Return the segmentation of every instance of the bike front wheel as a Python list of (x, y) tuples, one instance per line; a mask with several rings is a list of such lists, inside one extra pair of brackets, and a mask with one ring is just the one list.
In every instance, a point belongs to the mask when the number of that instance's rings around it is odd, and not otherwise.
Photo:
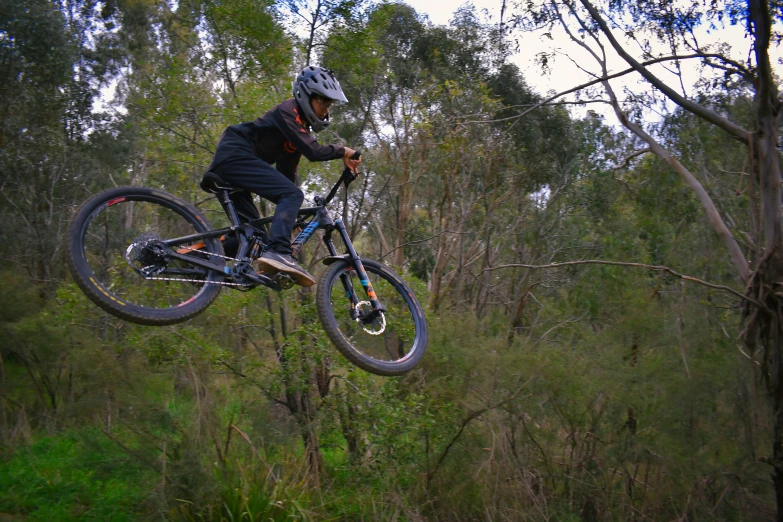
[(216, 264), (222, 264), (222, 245), (215, 239), (169, 242), (173, 239), (209, 232), (212, 228), (201, 213), (185, 201), (159, 190), (140, 187), (120, 187), (100, 192), (83, 204), (74, 217), (70, 228), (68, 260), (69, 269), (78, 285), (93, 302), (106, 311), (124, 320), (145, 325), (166, 325), (182, 322), (200, 313), (212, 303), (219, 293), (224, 274), (191, 263), (181, 257), (198, 258)]
[[(347, 260), (338, 261), (330, 266), (319, 281), (316, 298), (319, 317), (328, 337), (348, 360), (364, 370), (378, 375), (389, 376), (402, 375), (412, 370), (420, 361), (427, 347), (428, 339), (427, 323), (422, 308), (409, 286), (391, 270), (381, 263), (363, 259), (362, 263), (372, 289), (386, 311), (373, 314), (367, 286), (363, 285), (353, 265)], [(359, 302), (355, 303), (351, 298), (351, 294), (356, 295)]]

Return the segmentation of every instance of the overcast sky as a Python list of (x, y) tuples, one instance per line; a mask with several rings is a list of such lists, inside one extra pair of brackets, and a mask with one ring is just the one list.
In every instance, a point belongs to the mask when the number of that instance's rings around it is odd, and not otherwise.
[[(549, 42), (541, 41), (540, 35), (526, 35), (521, 42), (520, 51), (512, 60), (520, 67), (527, 82), (540, 94), (544, 94), (551, 89), (559, 89), (567, 79), (573, 81), (573, 76), (564, 72), (560, 75), (556, 68), (553, 72), (553, 78), (542, 76), (539, 69), (534, 63), (534, 59), (537, 53), (542, 51), (550, 46)], [(462, 0), (403, 0), (409, 5), (427, 16), (432, 23), (438, 25), (448, 25), (456, 9), (466, 4), (473, 4), (482, 14), (486, 13), (494, 21), (499, 20), (502, 0), (476, 0), (469, 2)], [(509, 12), (503, 16), (508, 20)]]
[[(568, 55), (578, 63), (594, 71), (598, 70), (595, 61), (581, 49), (571, 43), (569, 37), (558, 28), (552, 32), (554, 40), (547, 39), (541, 34), (519, 34), (520, 50), (512, 59), (520, 68), (527, 83), (540, 95), (544, 95), (551, 91), (559, 92), (588, 81), (589, 76), (578, 69)], [(403, 0), (408, 4), (427, 16), (433, 24), (443, 25), (448, 24), (457, 8), (467, 3), (476, 6), (480, 12), (485, 11), (496, 22), (499, 18), (502, 0), (476, 0), (469, 2), (462, 0)], [(732, 49), (736, 51), (734, 58), (740, 60), (746, 58), (749, 44), (742, 27), (729, 27), (711, 34), (704, 30), (699, 36), (701, 42), (705, 43), (719, 38), (732, 44)], [(535, 57), (539, 52), (551, 50), (554, 42), (562, 53), (550, 65), (552, 70), (549, 75), (543, 75), (535, 62)], [(692, 68), (685, 70), (684, 87), (689, 90), (699, 77), (696, 60), (691, 60)], [(629, 75), (628, 80), (616, 80), (612, 82), (616, 90), (641, 84), (638, 75)], [(774, 68), (779, 75), (783, 69), (780, 64), (782, 54), (780, 48), (770, 50)], [(661, 65), (651, 69), (665, 81), (674, 83), (674, 76), (666, 72)], [(618, 57), (609, 61), (610, 70), (617, 71), (627, 68), (627, 64)], [(600, 110), (612, 120), (615, 115)], [(678, 88), (679, 81), (671, 85)]]

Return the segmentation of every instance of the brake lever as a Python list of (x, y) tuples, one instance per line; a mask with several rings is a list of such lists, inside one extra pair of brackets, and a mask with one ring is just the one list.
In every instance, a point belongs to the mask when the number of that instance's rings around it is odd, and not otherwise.
[[(342, 175), (345, 181), (346, 186), (352, 182), (358, 177), (358, 173), (354, 174), (349, 167), (345, 167)], [(361, 158), (361, 152), (357, 151), (350, 157), (355, 160)]]
[(358, 174), (354, 174), (347, 166), (343, 171), (342, 176), (345, 181), (345, 184), (348, 185), (355, 180), (358, 176)]

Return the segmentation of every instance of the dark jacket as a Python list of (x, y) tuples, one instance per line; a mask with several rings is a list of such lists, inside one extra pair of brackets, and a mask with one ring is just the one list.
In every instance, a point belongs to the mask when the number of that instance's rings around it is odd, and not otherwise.
[(271, 165), (275, 164), (278, 171), (293, 180), (302, 154), (310, 161), (324, 161), (341, 158), (345, 153), (344, 147), (335, 145), (321, 145), (311, 133), (309, 126), (302, 117), (296, 101), (292, 98), (286, 100), (255, 120), (231, 126), (225, 131), (218, 145), (210, 170), (223, 163), (227, 163), (238, 154), (250, 153)]

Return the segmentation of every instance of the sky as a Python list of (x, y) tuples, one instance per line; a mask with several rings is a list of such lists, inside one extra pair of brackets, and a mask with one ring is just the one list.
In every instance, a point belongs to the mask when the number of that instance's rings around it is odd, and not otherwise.
[[(549, 47), (549, 43), (542, 40), (539, 35), (528, 35), (521, 41), (520, 52), (511, 59), (521, 68), (526, 81), (540, 94), (546, 94), (551, 88), (556, 90), (573, 75), (555, 69), (550, 77), (541, 75), (539, 68), (535, 63), (534, 59), (537, 53)], [(476, 0), (469, 2), (462, 0), (404, 0), (405, 3), (411, 6), (419, 12), (425, 14), (434, 25), (447, 25), (453, 17), (453, 13), (462, 6), (468, 4), (474, 5), (480, 13), (485, 13), (495, 21), (499, 20), (502, 0)], [(504, 18), (508, 19), (510, 14), (506, 13)], [(507, 4), (513, 4), (510, 0)]]
[[(544, 37), (542, 33), (517, 34), (520, 45), (520, 51), (510, 59), (521, 69), (526, 82), (540, 95), (556, 92), (560, 92), (588, 81), (590, 77), (576, 66), (577, 63), (593, 70), (597, 70), (595, 61), (581, 49), (571, 42), (563, 30), (558, 28), (552, 31), (553, 40)], [(476, 0), (469, 2), (462, 0), (403, 0), (419, 12), (425, 14), (433, 24), (442, 25), (448, 24), (455, 10), (467, 3), (472, 4), (481, 12), (485, 11), (496, 22), (499, 18), (502, 0)], [(733, 58), (741, 60), (747, 56), (739, 53), (747, 53), (749, 42), (745, 37), (743, 27), (728, 27), (712, 33), (702, 30), (698, 37), (703, 44), (719, 38), (730, 43), (735, 54)], [(553, 43), (558, 47), (561, 53), (550, 65), (552, 70), (548, 75), (542, 73), (534, 58), (539, 52), (551, 50)], [(684, 87), (686, 91), (692, 88), (700, 74), (695, 60), (690, 60), (691, 67), (684, 68)], [(621, 80), (614, 80), (612, 84), (615, 91), (621, 91), (624, 87), (632, 89), (643, 84), (637, 75), (629, 75)], [(783, 50), (777, 48), (770, 50), (774, 68), (778, 74), (783, 73)], [(651, 68), (661, 79), (674, 86), (679, 86), (679, 82), (661, 66), (655, 66)], [(609, 61), (610, 72), (626, 69), (628, 65), (616, 55), (614, 59)], [(598, 110), (609, 120), (617, 120), (606, 106), (606, 110)], [(571, 109), (583, 113), (587, 109)], [(591, 110), (600, 107), (591, 104)], [(650, 113), (649, 118), (654, 119), (655, 115)]]

